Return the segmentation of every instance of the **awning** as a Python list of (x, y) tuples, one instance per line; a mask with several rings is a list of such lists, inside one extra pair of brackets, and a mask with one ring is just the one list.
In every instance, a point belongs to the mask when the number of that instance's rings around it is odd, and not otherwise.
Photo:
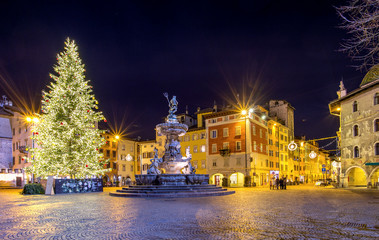
[(365, 163), (365, 165), (368, 165), (379, 166), (379, 162), (372, 162), (368, 163)]

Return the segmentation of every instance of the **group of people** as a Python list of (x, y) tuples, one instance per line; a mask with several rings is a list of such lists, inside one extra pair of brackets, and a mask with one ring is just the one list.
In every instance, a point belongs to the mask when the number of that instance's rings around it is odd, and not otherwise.
[(270, 181), (270, 190), (273, 189), (271, 190), (278, 189), (286, 189), (287, 181), (286, 177), (278, 178), (273, 177)]

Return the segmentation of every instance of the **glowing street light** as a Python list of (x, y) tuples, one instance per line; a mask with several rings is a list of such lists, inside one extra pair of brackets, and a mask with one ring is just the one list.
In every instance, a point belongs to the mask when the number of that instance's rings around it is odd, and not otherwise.
[(118, 136), (117, 134), (115, 137), (116, 140), (119, 140), (120, 138), (119, 134)]

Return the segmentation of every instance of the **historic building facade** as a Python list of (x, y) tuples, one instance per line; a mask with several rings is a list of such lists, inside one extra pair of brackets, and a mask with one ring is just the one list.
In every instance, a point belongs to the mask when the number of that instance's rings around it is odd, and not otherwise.
[(337, 134), (340, 136), (341, 166), (340, 187), (355, 186), (370, 186), (378, 183), (379, 179), (379, 65), (376, 65), (368, 72), (359, 87), (348, 94), (342, 82), (340, 84), (340, 90), (337, 92), (338, 98), (329, 104), (330, 113), (340, 118), (340, 128)]
[(225, 186), (238, 187), (256, 185), (263, 185), (268, 182), (269, 178), (268, 164), (268, 150), (267, 143), (268, 139), (267, 124), (267, 112), (262, 111), (263, 108), (258, 108), (254, 111), (248, 111), (243, 114), (234, 110), (227, 110), (208, 115), (206, 116), (207, 144), (208, 148), (207, 153), (207, 158), (208, 172), (211, 184), (221, 185), (223, 180)]

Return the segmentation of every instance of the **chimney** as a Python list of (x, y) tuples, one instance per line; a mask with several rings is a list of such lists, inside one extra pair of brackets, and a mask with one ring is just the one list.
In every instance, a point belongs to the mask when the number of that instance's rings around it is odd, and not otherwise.
[(217, 112), (217, 105), (215, 99), (214, 101), (213, 112)]

